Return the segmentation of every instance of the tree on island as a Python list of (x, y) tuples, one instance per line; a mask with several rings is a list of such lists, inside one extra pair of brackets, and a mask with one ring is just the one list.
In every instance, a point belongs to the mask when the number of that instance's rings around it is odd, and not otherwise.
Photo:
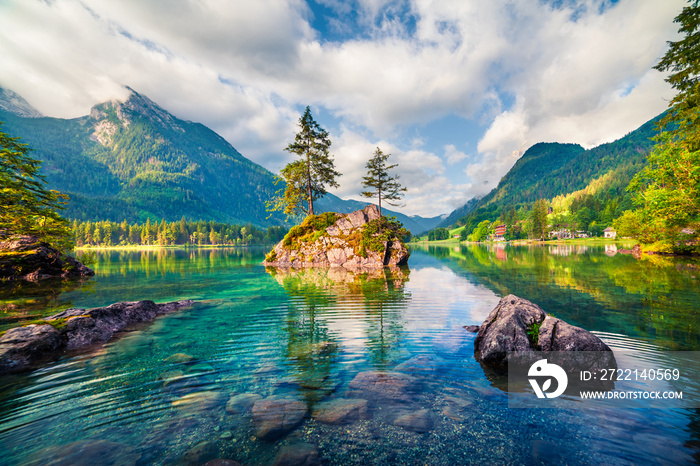
[(41, 162), (33, 158), (29, 154), (31, 149), (25, 144), (19, 143), (19, 138), (11, 137), (0, 130), (0, 239), (7, 239), (11, 237), (25, 235), (37, 236), (40, 240), (45, 241), (62, 250), (72, 248), (70, 223), (56, 212), (63, 208), (69, 196), (46, 188), (46, 180), (39, 172)]
[(674, 20), (681, 25), (679, 31), (686, 36), (679, 41), (669, 42), (669, 50), (654, 69), (661, 71), (671, 71), (667, 80), (679, 92), (669, 103), (670, 109), (658, 125), (664, 131), (656, 138), (658, 142), (649, 155), (647, 166), (634, 177), (628, 189), (634, 193), (637, 210), (627, 212), (614, 223), (620, 235), (632, 235), (645, 243), (659, 242), (663, 249), (678, 250), (682, 245), (685, 233), (700, 228), (700, 71), (699, 67), (700, 47), (700, 1), (694, 0)]
[(372, 198), (377, 197), (379, 214), (381, 217), (381, 212), (382, 198), (388, 205), (397, 206), (401, 204), (389, 202), (400, 200), (407, 189), (398, 182), (399, 176), (391, 177), (387, 171), (399, 165), (397, 164), (387, 166), (387, 160), (391, 154), (384, 154), (378, 146), (372, 158), (367, 162), (366, 167), (368, 171), (366, 176), (363, 176), (362, 186), (366, 189), (370, 187), (371, 191), (364, 191), (360, 193), (363, 197)]
[(286, 183), (284, 194), (275, 198), (272, 202), (268, 203), (268, 210), (272, 211), (281, 210), (288, 215), (292, 215), (303, 212), (310, 216), (314, 214), (313, 202), (327, 193), (326, 186), (338, 187), (336, 180), (341, 174), (335, 170), (333, 159), (329, 152), (331, 144), (328, 134), (313, 118), (308, 106), (299, 121), (300, 131), (296, 134), (294, 142), (289, 144), (285, 150), (301, 158), (286, 165), (281, 171), (281, 177)]

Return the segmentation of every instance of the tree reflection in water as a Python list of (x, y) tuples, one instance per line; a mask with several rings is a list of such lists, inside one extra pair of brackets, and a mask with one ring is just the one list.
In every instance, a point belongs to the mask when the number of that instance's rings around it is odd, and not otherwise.
[(334, 390), (339, 381), (342, 358), (353, 351), (347, 349), (360, 341), (369, 364), (377, 369), (386, 369), (398, 356), (399, 342), (403, 333), (401, 318), (411, 294), (403, 290), (410, 273), (409, 268), (358, 269), (350, 270), (339, 267), (332, 268), (284, 269), (271, 267), (266, 270), (282, 285), (291, 298), (285, 330), (287, 340), (284, 349), (284, 355), (291, 367), (295, 384), (299, 386), (309, 402), (314, 403)]

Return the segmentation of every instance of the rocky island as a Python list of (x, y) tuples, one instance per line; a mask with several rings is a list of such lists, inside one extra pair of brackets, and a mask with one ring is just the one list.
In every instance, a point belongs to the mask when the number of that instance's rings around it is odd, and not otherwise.
[(267, 256), (263, 264), (270, 267), (289, 268), (318, 267), (342, 267), (350, 269), (405, 265), (408, 261), (409, 253), (403, 239), (409, 234), (400, 223), (380, 216), (376, 205), (369, 205), (363, 209), (347, 214), (341, 214), (330, 212), (307, 217), (301, 225), (292, 228), (283, 240), (279, 242)]
[(10, 281), (19, 280), (35, 281), (47, 278), (58, 277), (66, 278), (71, 277), (81, 277), (94, 275), (94, 271), (72, 257), (61, 252), (47, 243), (34, 236), (20, 236), (0, 242), (0, 280), (6, 280)]

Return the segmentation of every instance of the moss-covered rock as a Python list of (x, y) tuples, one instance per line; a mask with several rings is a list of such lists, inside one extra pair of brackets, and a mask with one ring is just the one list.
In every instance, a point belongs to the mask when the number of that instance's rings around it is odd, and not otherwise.
[(94, 271), (72, 257), (62, 253), (48, 244), (33, 236), (20, 236), (0, 243), (0, 280), (25, 280), (34, 281), (54, 277), (78, 277), (94, 275)]
[(307, 217), (301, 225), (292, 228), (282, 241), (275, 246), (267, 255), (263, 265), (273, 267), (322, 267), (369, 268), (400, 265), (406, 264), (409, 254), (403, 239), (408, 233), (399, 222), (380, 216), (376, 206), (370, 205), (365, 208), (345, 215), (331, 212)]

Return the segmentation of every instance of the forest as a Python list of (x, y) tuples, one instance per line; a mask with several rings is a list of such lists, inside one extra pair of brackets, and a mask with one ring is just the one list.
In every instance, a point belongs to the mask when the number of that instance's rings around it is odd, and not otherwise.
[(123, 246), (156, 245), (162, 246), (177, 245), (193, 246), (214, 245), (246, 246), (248, 245), (273, 244), (281, 240), (287, 231), (286, 227), (276, 226), (271, 226), (264, 230), (256, 227), (251, 224), (238, 225), (208, 221), (188, 221), (183, 218), (179, 221), (171, 222), (163, 221), (151, 223), (149, 218), (145, 223), (130, 223), (125, 220), (121, 222), (103, 221), (72, 221), (71, 229), (75, 245), (79, 247), (100, 246), (98, 247)]

